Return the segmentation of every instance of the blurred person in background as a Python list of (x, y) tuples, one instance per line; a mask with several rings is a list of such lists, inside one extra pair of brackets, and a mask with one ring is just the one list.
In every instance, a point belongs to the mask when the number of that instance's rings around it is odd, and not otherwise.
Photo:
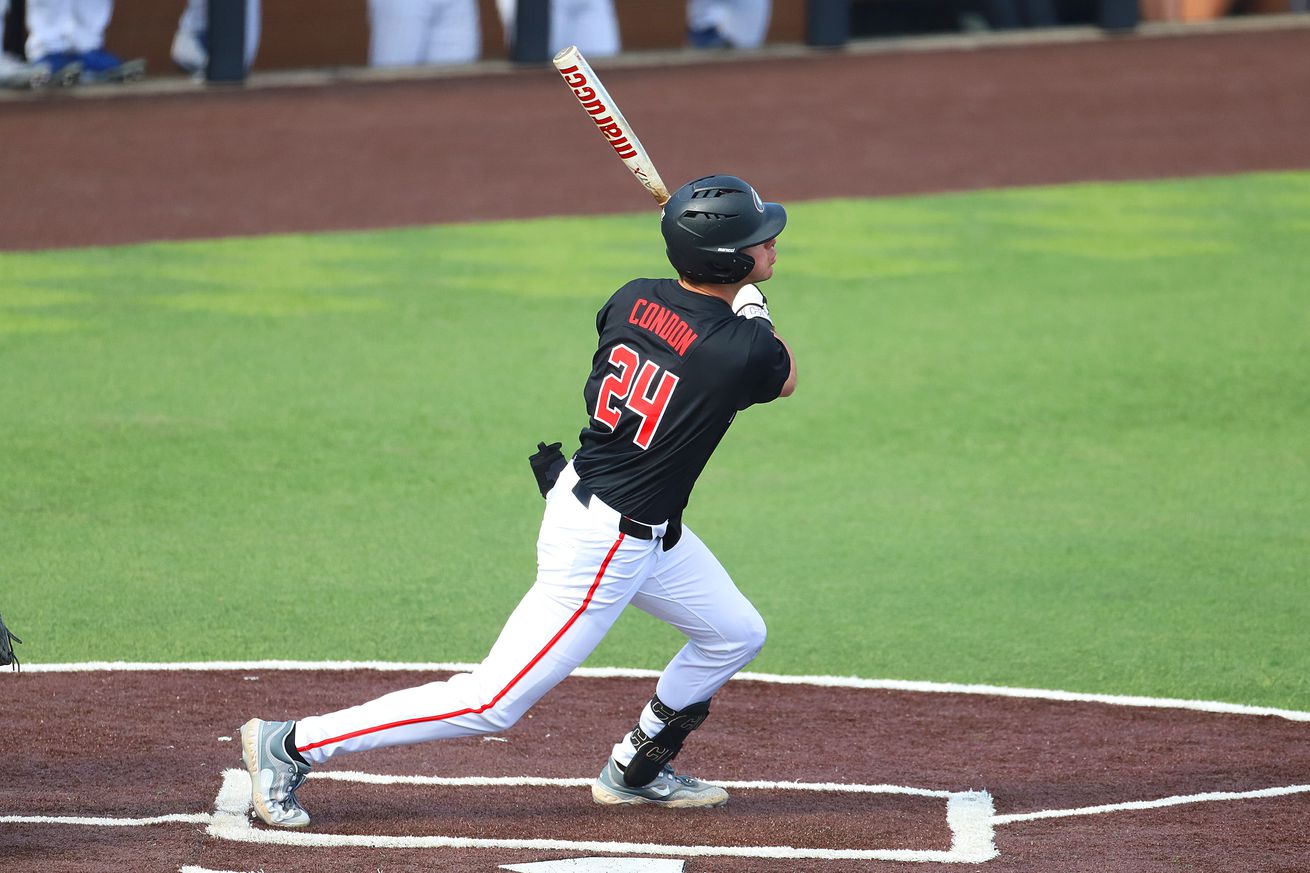
[(68, 78), (71, 71), (76, 71), (77, 80), (83, 83), (124, 82), (141, 78), (145, 71), (145, 61), (141, 59), (124, 60), (106, 50), (104, 46), (104, 35), (113, 12), (113, 0), (27, 0), (27, 23), (28, 33), (26, 52), (28, 59), (45, 70), (55, 79)]
[[(208, 0), (187, 0), (171, 46), (170, 55), (174, 63), (183, 70), (197, 76), (204, 75), (208, 64)], [(261, 0), (246, 0), (247, 5), (246, 12), (245, 61), (247, 69), (252, 66), (258, 49), (261, 35)]]
[[(548, 39), (549, 51), (554, 54), (571, 45), (576, 45), (583, 54), (591, 58), (613, 56), (621, 52), (621, 41), (617, 18), (612, 0), (553, 0), (550, 4), (550, 33)], [(496, 0), (499, 13), (505, 28), (507, 45), (512, 42), (517, 9), (517, 0)]]
[(479, 58), (481, 51), (481, 33), (477, 0), (369, 0), (370, 47), (369, 62), (371, 66), (409, 66), (471, 63)]
[(687, 7), (688, 40), (691, 47), (704, 49), (723, 48), (753, 49), (762, 45), (768, 32), (771, 14), (771, 0), (688, 0)]

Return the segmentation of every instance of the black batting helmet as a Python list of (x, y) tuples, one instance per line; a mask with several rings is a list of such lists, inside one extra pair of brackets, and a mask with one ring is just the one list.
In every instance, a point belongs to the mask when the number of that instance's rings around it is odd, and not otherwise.
[(668, 258), (679, 274), (694, 282), (725, 284), (740, 282), (749, 275), (755, 264), (753, 257), (742, 254), (741, 250), (767, 241), (777, 236), (786, 225), (786, 212), (780, 204), (763, 202), (757, 192), (742, 179), (729, 175), (713, 175), (694, 180), (680, 187), (665, 204), (661, 219), (661, 230), (666, 242)]

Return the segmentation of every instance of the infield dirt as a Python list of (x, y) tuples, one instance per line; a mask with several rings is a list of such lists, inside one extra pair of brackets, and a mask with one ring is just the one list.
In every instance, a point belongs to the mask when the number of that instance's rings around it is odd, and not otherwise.
[[(838, 688), (733, 681), (716, 698), (712, 718), (678, 762), (703, 778), (901, 786), (952, 792), (987, 790), (1001, 815), (1071, 809), (1212, 792), (1246, 792), (1310, 782), (1307, 724), (1282, 718), (954, 694)], [(5, 815), (133, 818), (213, 812), (225, 769), (241, 768), (237, 728), (251, 714), (275, 719), (334, 709), (444, 676), (419, 672), (249, 670), (33, 673), (5, 677), (10, 723), (0, 742), (7, 775), (0, 790)], [(678, 811), (597, 807), (585, 787), (375, 785), (312, 779), (299, 791), (317, 834), (634, 842), (681, 846), (785, 846), (839, 849), (948, 850), (952, 844), (943, 798), (739, 788), (723, 810)], [(1310, 869), (1310, 841), (1304, 830), (1307, 794), (1000, 824), (994, 829), (998, 856), (981, 867), (999, 873), (1196, 870), (1264, 873)], [(140, 827), (89, 827), (53, 824), (0, 824), (0, 851), (14, 869), (77, 871), (116, 869), (175, 871), (187, 863), (211, 870), (316, 871), (424, 869), (487, 871), (503, 864), (603, 854), (577, 850), (302, 847), (242, 843), (206, 834), (204, 824), (169, 823)], [(569, 678), (499, 740), (474, 738), (373, 752), (320, 768), (392, 775), (589, 778), (599, 771), (607, 751), (652, 689), (652, 679)], [(688, 871), (836, 871), (932, 869), (923, 863), (692, 857)]]

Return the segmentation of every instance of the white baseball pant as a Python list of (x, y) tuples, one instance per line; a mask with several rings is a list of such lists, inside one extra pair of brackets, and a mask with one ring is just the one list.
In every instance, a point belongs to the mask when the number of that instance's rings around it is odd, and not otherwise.
[[(470, 673), (391, 693), (362, 705), (297, 721), (296, 746), (310, 764), (319, 764), (338, 754), (439, 739), (499, 732), (508, 729), (539, 699), (586, 659), (629, 603), (682, 630), (688, 640), (664, 670), (655, 689), (662, 702), (676, 710), (708, 699), (758, 653), (765, 640), (765, 623), (703, 542), (686, 527), (678, 544), (665, 552), (659, 539), (641, 540), (618, 532), (619, 515), (594, 496), (585, 508), (571, 491), (578, 478), (569, 463), (549, 495), (538, 541), (538, 575), (535, 583), (511, 615), (486, 659)], [(663, 728), (647, 705), (639, 719), (643, 729), (653, 737)], [(626, 766), (635, 751), (625, 736), (612, 751), (617, 760)], [(666, 525), (655, 525), (655, 535), (663, 535)]]
[(756, 48), (762, 45), (767, 35), (771, 14), (771, 0), (688, 0), (687, 11), (688, 26), (695, 31), (714, 27), (735, 48)]
[(25, 49), (29, 59), (35, 61), (49, 54), (58, 52), (85, 53), (102, 47), (105, 32), (112, 14), (114, 0), (28, 0), (26, 14), (28, 33)]
[(477, 0), (369, 0), (370, 43), (369, 63), (374, 66), (408, 66), (470, 63), (477, 60), (481, 52), (481, 35)]
[[(550, 52), (554, 54), (571, 45), (576, 45), (586, 57), (595, 58), (616, 55), (621, 51), (621, 37), (613, 0), (551, 0), (548, 44)], [(497, 0), (497, 6), (508, 40), (512, 37), (517, 9), (517, 0)]]

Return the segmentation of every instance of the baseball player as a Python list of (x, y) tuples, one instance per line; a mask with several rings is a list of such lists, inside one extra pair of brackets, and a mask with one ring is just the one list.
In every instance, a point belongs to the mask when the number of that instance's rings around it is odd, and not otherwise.
[(547, 503), (537, 545), (538, 575), (483, 662), (471, 672), (392, 693), (355, 707), (295, 721), (250, 720), (241, 729), (243, 757), (251, 777), (254, 809), (270, 826), (301, 827), (310, 822), (295, 793), (313, 766), (348, 752), (508, 730), (539, 698), (581, 665), (629, 603), (679, 628), (688, 640), (667, 666), (632, 729), (617, 742), (591, 790), (596, 803), (711, 808), (728, 802), (723, 788), (674, 771), (670, 765), (690, 733), (707, 718), (714, 693), (757, 654), (766, 639), (764, 622), (704, 543), (681, 520), (694, 483), (739, 410), (792, 394), (798, 377), (789, 347), (774, 331), (765, 299), (756, 286), (773, 275), (776, 239), (787, 221), (783, 206), (764, 202), (750, 185), (734, 176), (716, 174), (679, 187), (665, 206), (660, 226), (677, 279), (635, 279), (614, 293), (597, 314), (598, 345), (583, 393), (590, 421), (580, 434), (580, 448), (553, 480), (542, 484)]

